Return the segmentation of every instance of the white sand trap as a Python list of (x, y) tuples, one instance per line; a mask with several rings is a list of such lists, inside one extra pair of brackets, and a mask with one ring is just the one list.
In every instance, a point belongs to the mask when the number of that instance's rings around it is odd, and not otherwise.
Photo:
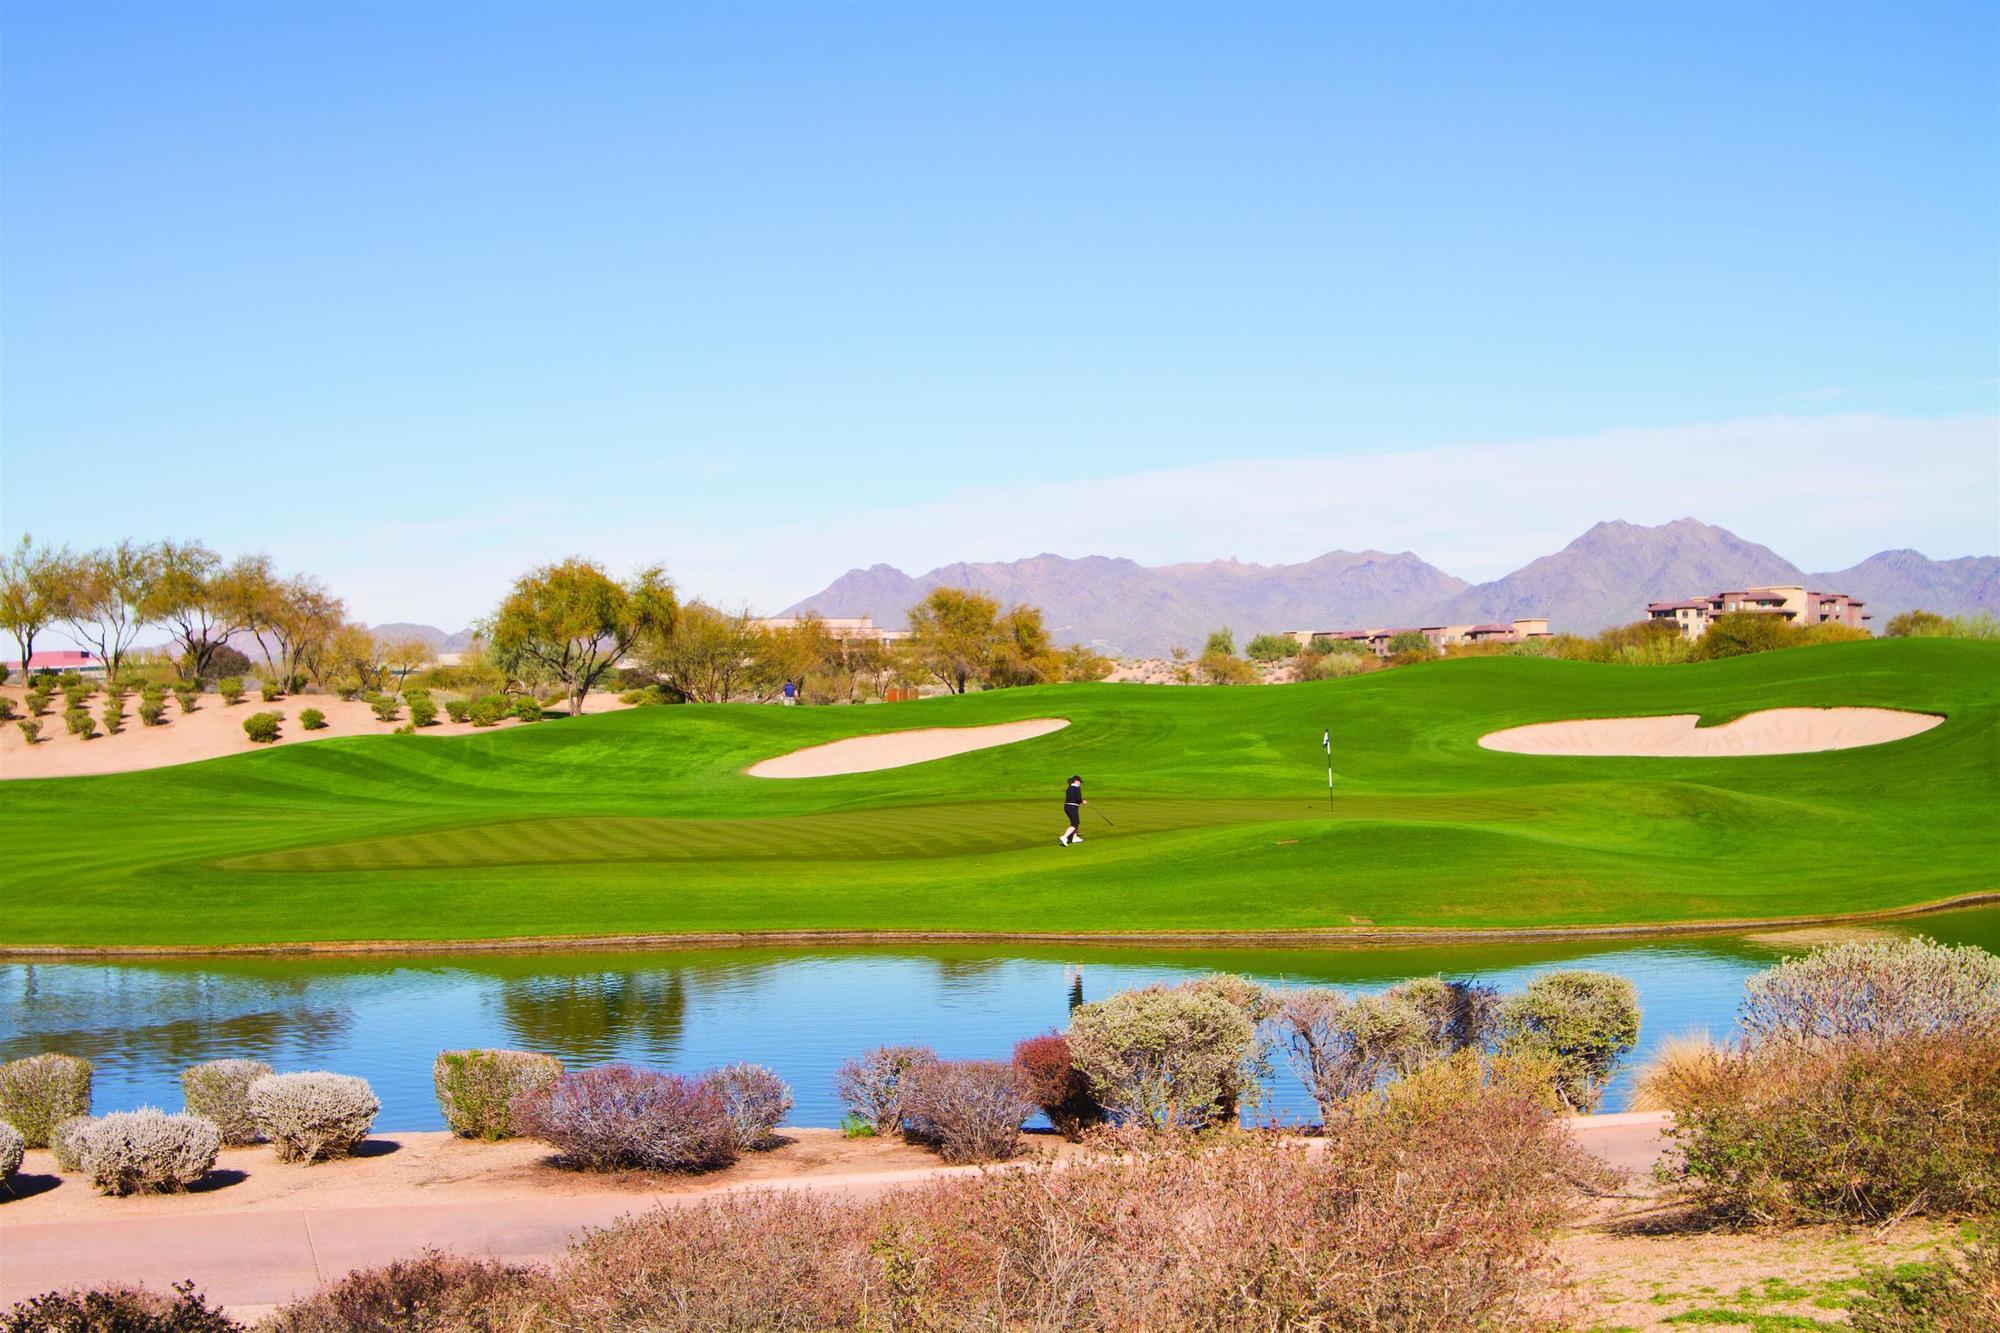
[(1798, 754), (1865, 747), (1906, 739), (1943, 723), (1941, 716), (1876, 708), (1844, 707), (1836, 708), (1779, 708), (1752, 713), (1716, 727), (1698, 728), (1698, 715), (1562, 721), (1521, 726), (1481, 736), (1479, 745), (1490, 750), (1524, 754), (1588, 756), (1717, 757)]
[(768, 778), (806, 778), (861, 773), (921, 763), (988, 748), (1029, 740), (1067, 727), (1067, 719), (1047, 718), (974, 727), (930, 728), (850, 738), (814, 746), (758, 762), (746, 771), (752, 776)]

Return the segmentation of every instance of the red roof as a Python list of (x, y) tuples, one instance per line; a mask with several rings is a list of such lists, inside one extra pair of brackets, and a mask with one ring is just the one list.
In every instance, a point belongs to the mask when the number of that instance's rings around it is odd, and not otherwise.
[(1515, 627), (1511, 624), (1482, 624), (1468, 627), (1466, 632), (1475, 634), (1484, 633), (1511, 633)]
[[(57, 652), (37, 652), (32, 655), (26, 670), (61, 670), (103, 665), (96, 655), (86, 651), (61, 651)], [(18, 659), (5, 663), (10, 671), (18, 671), (23, 668)]]

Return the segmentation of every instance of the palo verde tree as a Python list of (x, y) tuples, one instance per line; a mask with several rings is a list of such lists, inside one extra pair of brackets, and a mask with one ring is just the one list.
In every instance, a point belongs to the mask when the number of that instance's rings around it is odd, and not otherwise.
[(281, 583), (273, 581), (255, 590), (250, 623), (272, 679), (283, 683), (288, 690), (295, 679), (313, 672), (332, 636), (344, 620), (344, 606), (315, 579), (301, 574)]
[(36, 546), (25, 533), (14, 551), (0, 556), (0, 626), (19, 643), (24, 672), (33, 655), (36, 636), (60, 617), (60, 579), (63, 557), (44, 545)]
[(954, 693), (963, 694), (971, 681), (983, 677), (1000, 639), (998, 601), (966, 588), (938, 587), (908, 611), (910, 634), (903, 647), (908, 659), (917, 669), (936, 678)]
[(216, 653), (234, 633), (249, 629), (257, 601), (273, 578), (266, 557), (244, 557), (226, 567), (218, 554), (200, 543), (165, 541), (154, 548), (158, 574), (143, 608), (145, 620), (166, 627), (176, 640), (180, 673), (190, 681), (214, 678)]
[(78, 642), (92, 650), (105, 666), (109, 681), (117, 682), (126, 656), (140, 631), (153, 618), (151, 610), (160, 585), (162, 564), (158, 548), (127, 540), (111, 547), (57, 559), (54, 576), (56, 610)]
[(560, 563), (542, 566), (519, 578), (482, 633), (499, 663), (515, 662), (545, 671), (565, 688), (572, 716), (579, 716), (586, 693), (642, 638), (671, 630), (679, 608), (661, 567), (648, 567), (624, 584), (613, 579), (594, 562), (575, 557)]
[(709, 703), (728, 702), (741, 690), (754, 663), (761, 637), (747, 612), (727, 612), (696, 600), (683, 605), (667, 631), (646, 636), (639, 654), (642, 666), (667, 689), (687, 701)]

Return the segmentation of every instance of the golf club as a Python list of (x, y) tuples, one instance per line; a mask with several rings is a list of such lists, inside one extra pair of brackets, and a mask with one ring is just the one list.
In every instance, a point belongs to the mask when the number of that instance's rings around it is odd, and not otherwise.
[(1106, 816), (1100, 811), (1098, 812), (1101, 818), (1103, 818), (1107, 825), (1115, 828), (1115, 824)]

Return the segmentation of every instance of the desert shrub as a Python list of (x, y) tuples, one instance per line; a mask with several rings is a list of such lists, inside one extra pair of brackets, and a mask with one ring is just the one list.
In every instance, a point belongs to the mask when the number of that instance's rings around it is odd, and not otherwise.
[(1352, 1113), (1406, 1123), (1466, 1113), (1495, 1092), (1527, 1101), (1555, 1114), (1565, 1109), (1554, 1091), (1556, 1079), (1553, 1059), (1541, 1054), (1508, 1055), (1494, 1054), (1468, 1047), (1440, 1058), (1429, 1060), (1349, 1103)]
[(1873, 1269), (1864, 1274), (1861, 1289), (1847, 1307), (1847, 1322), (1859, 1333), (1968, 1333), (2000, 1327), (2000, 1222), (1988, 1218), (1959, 1257), (1942, 1252), (1928, 1262)]
[(0, 722), (13, 721), (13, 702), (11, 698), (0, 696)]
[(544, 714), (541, 704), (527, 694), (515, 698), (512, 707), (512, 714), (518, 720), (524, 722), (537, 722), (543, 719)]
[(259, 683), (259, 691), (261, 699), (265, 702), (275, 702), (283, 697), (284, 693), (281, 683), (274, 681), (264, 681)]
[(214, 1166), (221, 1143), (220, 1130), (207, 1118), (190, 1114), (168, 1114), (156, 1108), (145, 1107), (132, 1111), (110, 1113), (92, 1120), (76, 1135), (75, 1154), (79, 1167), (100, 1193), (119, 1196), (137, 1193), (178, 1192), (199, 1181)]
[(412, 735), (416, 734), (416, 726), (412, 723), (406, 723), (394, 728), (391, 735)]
[(1359, 652), (1338, 651), (1318, 654), (1302, 659), (1296, 672), (1300, 680), (1323, 680), (1350, 677), (1379, 670), (1383, 663), (1363, 650)]
[(1657, 1112), (1704, 1098), (1710, 1085), (1718, 1078), (1727, 1052), (1704, 1031), (1674, 1035), (1662, 1042), (1648, 1061), (1636, 1074), (1627, 1110)]
[(306, 731), (323, 729), (327, 726), (323, 710), (313, 707), (308, 707), (301, 710), (299, 717), (300, 724)]
[(365, 1079), (322, 1071), (268, 1075), (252, 1082), (249, 1089), (250, 1108), (259, 1133), (271, 1142), (280, 1161), (318, 1162), (348, 1156), (367, 1134), (381, 1106)]
[(59, 1170), (65, 1173), (75, 1173), (81, 1170), (81, 1153), (83, 1137), (94, 1120), (88, 1114), (68, 1117), (57, 1124), (50, 1134), (49, 1148)]
[(122, 698), (108, 696), (100, 708), (100, 718), (106, 734), (115, 735), (121, 732), (124, 719), (124, 708)]
[(395, 697), (376, 694), (368, 696), (367, 702), (371, 710), (380, 721), (389, 722), (397, 720), (401, 704)]
[(256, 1080), (273, 1073), (272, 1068), (262, 1061), (246, 1059), (218, 1059), (197, 1064), (183, 1071), (180, 1079), (186, 1110), (215, 1123), (225, 1145), (240, 1146), (258, 1141), (258, 1126), (250, 1105), (249, 1088)]
[(1031, 1100), (1041, 1107), (1054, 1129), (1068, 1139), (1076, 1139), (1084, 1129), (1103, 1121), (1105, 1112), (1092, 1093), (1088, 1077), (1074, 1066), (1066, 1036), (1053, 1032), (1023, 1040), (1014, 1047), (1013, 1061)]
[(1011, 1062), (985, 1060), (934, 1061), (912, 1069), (903, 1098), (906, 1132), (913, 1139), (935, 1145), (946, 1161), (956, 1163), (1002, 1161), (1019, 1154), (1020, 1130), (1035, 1109), (1022, 1079)]
[(199, 689), (191, 684), (175, 685), (173, 692), (177, 704), (181, 712), (185, 714), (197, 711), (199, 703)]
[(1725, 1220), (1763, 1224), (1808, 1221), (1877, 1221), (1903, 1213), (1990, 1214), (2000, 1209), (2000, 1033), (1956, 1033), (1804, 1047), (1749, 1047), (1723, 1055), (1712, 1072), (1695, 1084), (1668, 1087), (1670, 1152), (1659, 1168), (1663, 1176), (1705, 1212)]
[(468, 701), (461, 699), (447, 700), (444, 706), (449, 720), (455, 723), (465, 723), (468, 719), (470, 705)]
[(1255, 1029), (1249, 1016), (1212, 989), (1150, 987), (1121, 993), (1072, 1011), (1068, 1040), (1075, 1066), (1089, 1078), (1094, 1095), (1110, 1114), (1124, 1121), (1154, 1126), (1197, 1126), (1217, 1119), (1240, 1084), (1245, 1064), (1254, 1057)]
[(440, 1051), (433, 1064), (434, 1089), (448, 1127), (459, 1137), (498, 1140), (513, 1136), (511, 1107), (515, 1097), (552, 1082), (563, 1074), (560, 1061), (554, 1057), (537, 1053), (499, 1049), (472, 1049)]
[(407, 699), (411, 723), (419, 728), (432, 726), (435, 722), (438, 714), (438, 707), (428, 696), (420, 697), (411, 696)]
[(607, 1065), (567, 1074), (518, 1096), (510, 1110), (517, 1132), (542, 1139), (558, 1149), (565, 1164), (586, 1169), (638, 1168), (673, 1171), (702, 1170), (726, 1165), (737, 1156), (722, 1094), (710, 1081), (622, 1065)]
[(17, 724), (28, 745), (32, 746), (38, 742), (42, 726), (41, 721), (31, 718), (20, 719)]
[(265, 744), (274, 742), (279, 739), (282, 714), (275, 712), (260, 712), (251, 715), (243, 720), (242, 726), (249, 740), (254, 743)]
[(68, 731), (84, 740), (93, 739), (96, 734), (96, 722), (86, 709), (80, 708), (67, 709), (63, 715)]
[(1287, 635), (1260, 634), (1252, 638), (1245, 646), (1245, 655), (1254, 661), (1273, 662), (1298, 656), (1300, 649), (1299, 642)]
[(1887, 1038), (1921, 1034), (2000, 1031), (2000, 958), (1974, 946), (1949, 947), (1920, 936), (1893, 940), (1838, 943), (1822, 947), (1757, 974), (1746, 983), (1738, 1020), (1752, 1042), (1806, 1045), (1863, 1038)]
[(627, 705), (638, 707), (669, 706), (682, 702), (680, 697), (671, 693), (658, 684), (648, 684), (641, 687), (624, 691), (618, 696), (621, 702)]
[(36, 717), (42, 716), (46, 713), (50, 697), (46, 691), (38, 690), (31, 690), (24, 693), (24, 703), (30, 715)]
[(1803, 631), (1776, 615), (1751, 612), (1732, 612), (1715, 617), (1695, 644), (1692, 656), (1694, 660), (1712, 660), (1796, 646), (1804, 641)]
[(1884, 631), (1886, 637), (1941, 637), (1949, 633), (1949, 622), (1946, 617), (1927, 610), (1914, 609), (1896, 615), (1888, 621)]
[(1423, 1044), (1433, 1053), (1446, 1054), (1465, 1049), (1487, 1046), (1492, 1040), (1497, 1023), (1499, 998), (1495, 988), (1481, 983), (1451, 980), (1435, 976), (1411, 978), (1390, 987), (1387, 996), (1410, 1005), (1424, 1024)]
[(1521, 994), (1506, 997), (1499, 1006), (1499, 1029), (1505, 1049), (1514, 1054), (1542, 1053), (1553, 1059), (1557, 1075), (1556, 1092), (1566, 1106), (1580, 1112), (1594, 1109), (1621, 1058), (1636, 1044), (1641, 1018), (1635, 989), (1629, 980), (1600, 971), (1551, 971), (1535, 977)]
[(886, 1134), (902, 1129), (904, 1114), (902, 1100), (907, 1075), (916, 1067), (937, 1061), (938, 1056), (932, 1048), (921, 1046), (884, 1046), (870, 1049), (858, 1058), (845, 1061), (836, 1072), (834, 1085), (835, 1095), (851, 1114), (871, 1125), (876, 1132)]
[(1210, 651), (1202, 654), (1197, 663), (1203, 678), (1207, 683), (1215, 685), (1242, 685), (1255, 683), (1257, 676), (1255, 669), (1250, 663), (1229, 653)]
[(234, 705), (241, 701), (245, 689), (243, 680), (239, 677), (231, 676), (220, 679), (217, 683), (217, 691), (227, 705)]
[(143, 725), (149, 727), (161, 726), (164, 720), (165, 708), (164, 700), (157, 698), (143, 698), (138, 710)]
[(504, 695), (487, 695), (471, 701), (468, 708), (468, 720), (476, 727), (490, 727), (509, 714), (509, 707)]
[(740, 1063), (714, 1071), (708, 1077), (722, 1097), (724, 1113), (730, 1125), (733, 1144), (740, 1150), (748, 1151), (770, 1146), (775, 1136), (775, 1130), (794, 1105), (792, 1091), (776, 1073), (760, 1065)]
[(244, 1327), (209, 1305), (191, 1281), (174, 1284), (172, 1298), (136, 1286), (112, 1285), (85, 1290), (49, 1292), (16, 1305), (0, 1319), (0, 1333), (243, 1333)]
[(1982, 611), (1951, 618), (1950, 624), (1950, 637), (1986, 641), (2000, 639), (2000, 619), (1991, 612)]
[(354, 1271), (311, 1296), (283, 1306), (259, 1325), (260, 1333), (388, 1333), (392, 1330), (420, 1333), (492, 1328), (494, 1311), (526, 1295), (534, 1276), (533, 1270), (488, 1259), (472, 1259), (431, 1249), (414, 1258), (397, 1260), (378, 1268)]
[(1353, 1100), (1373, 1090), (1381, 1081), (1420, 1062), (1430, 1050), (1426, 1040), (1430, 1029), (1415, 1005), (1393, 995), (1347, 994), (1331, 988), (1304, 988), (1283, 992), (1271, 1021), (1287, 1063), (1313, 1097), (1324, 1120), (1329, 1123), (1350, 1111)]
[(4, 1184), (16, 1174), (24, 1158), (25, 1144), (20, 1132), (5, 1122), (0, 1122), (0, 1184)]
[(47, 1148), (56, 1125), (73, 1117), (87, 1115), (91, 1104), (92, 1064), (87, 1060), (58, 1053), (43, 1053), (0, 1064), (0, 1119), (19, 1132), (28, 1148)]
[(1803, 646), (1848, 642), (1867, 641), (1874, 637), (1868, 630), (1834, 622), (1825, 622), (1805, 626), (1800, 629), (1798, 643)]

